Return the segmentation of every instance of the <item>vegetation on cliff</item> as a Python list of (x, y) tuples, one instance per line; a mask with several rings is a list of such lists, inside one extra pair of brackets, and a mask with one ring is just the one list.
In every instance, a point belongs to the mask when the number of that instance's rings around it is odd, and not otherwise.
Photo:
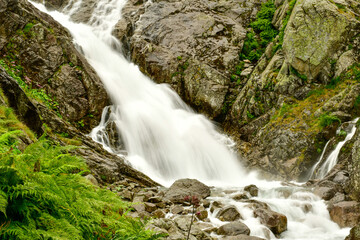
[(0, 239), (157, 239), (162, 236), (145, 229), (144, 221), (127, 217), (125, 213), (129, 210), (130, 204), (124, 202), (115, 194), (107, 190), (94, 186), (82, 176), (90, 173), (82, 158), (72, 155), (71, 151), (76, 146), (62, 146), (48, 139), (45, 135), (37, 139), (35, 135), (17, 119), (11, 108), (1, 105), (0, 110)]

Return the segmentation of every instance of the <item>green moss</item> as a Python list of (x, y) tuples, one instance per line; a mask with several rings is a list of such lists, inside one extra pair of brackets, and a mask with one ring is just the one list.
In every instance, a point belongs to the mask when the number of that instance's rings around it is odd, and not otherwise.
[(34, 25), (33, 23), (30, 23), (26, 24), (26, 25), (23, 30), (24, 33), (27, 34), (29, 33)]
[(247, 112), (247, 117), (252, 120), (253, 119), (256, 117), (248, 111)]
[(341, 79), (341, 77), (339, 76), (337, 77), (332, 78), (328, 84), (326, 86), (327, 89), (333, 89), (340, 83)]

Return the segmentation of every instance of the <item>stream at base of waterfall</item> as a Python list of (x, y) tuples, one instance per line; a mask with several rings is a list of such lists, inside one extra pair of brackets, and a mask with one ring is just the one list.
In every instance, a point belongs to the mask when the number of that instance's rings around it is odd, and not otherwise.
[[(297, 240), (342, 240), (349, 234), (349, 228), (341, 228), (335, 223), (331, 221), (325, 202), (315, 195), (308, 189), (296, 183), (286, 184), (280, 182), (259, 180), (255, 173), (249, 173), (242, 166), (231, 148), (233, 143), (230, 138), (220, 133), (212, 123), (202, 115), (194, 113), (180, 98), (177, 94), (166, 85), (156, 84), (141, 73), (137, 66), (126, 60), (118, 51), (120, 43), (111, 35), (112, 29), (121, 16), (121, 9), (127, 1), (123, 0), (99, 0), (91, 18), (89, 24), (75, 23), (71, 22), (69, 15), (77, 10), (80, 5), (70, 1), (71, 5), (65, 7), (64, 13), (54, 11), (48, 12), (43, 5), (33, 3), (36, 7), (50, 15), (70, 31), (74, 39), (74, 43), (83, 54), (96, 71), (102, 80), (111, 98), (113, 105), (104, 110), (103, 118), (99, 126), (94, 129), (90, 135), (94, 140), (102, 144), (108, 151), (118, 154), (125, 154), (110, 146), (107, 130), (108, 125), (112, 124), (119, 135), (126, 151), (126, 158), (133, 167), (143, 172), (156, 181), (166, 186), (170, 186), (176, 179), (185, 178), (194, 178), (214, 187), (208, 200), (221, 202), (225, 206), (230, 205), (235, 206), (243, 218), (242, 222), (246, 224), (251, 230), (251, 235), (269, 239), (277, 238), (266, 226), (260, 223), (260, 219), (255, 217), (253, 209), (243, 202), (234, 200), (234, 195), (242, 193), (244, 187), (250, 184), (255, 184), (259, 189), (258, 196), (250, 196), (251, 200), (265, 203), (274, 211), (287, 216), (287, 230), (280, 235), (280, 239)], [(216, 212), (211, 213), (208, 209), (210, 222), (216, 227), (226, 223), (215, 217)]]

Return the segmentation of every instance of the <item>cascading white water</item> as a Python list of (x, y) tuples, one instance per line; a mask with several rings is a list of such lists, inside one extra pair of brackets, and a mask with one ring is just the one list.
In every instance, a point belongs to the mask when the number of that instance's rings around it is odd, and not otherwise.
[[(39, 9), (50, 14), (59, 22), (69, 29), (74, 38), (74, 42), (79, 47), (102, 80), (111, 98), (114, 105), (105, 109), (100, 125), (93, 130), (91, 134), (94, 140), (103, 144), (106, 149), (114, 152), (109, 143), (109, 137), (106, 132), (105, 127), (111, 122), (115, 123), (124, 143), (127, 153), (127, 158), (134, 167), (145, 173), (158, 182), (168, 185), (178, 178), (190, 177), (198, 179), (208, 184), (214, 184), (218, 186), (217, 190), (220, 194), (211, 198), (226, 203), (235, 205), (244, 217), (244, 222), (251, 230), (251, 235), (271, 239), (277, 239), (265, 226), (261, 225), (259, 219), (255, 218), (250, 208), (243, 203), (235, 202), (230, 195), (223, 192), (220, 186), (232, 186), (232, 190), (241, 191), (244, 186), (250, 184), (256, 184), (260, 190), (258, 200), (268, 203), (273, 210), (285, 214), (289, 219), (288, 229), (280, 238), (291, 240), (337, 240), (344, 239), (350, 229), (340, 229), (335, 223), (331, 222), (324, 202), (300, 186), (285, 187), (279, 182), (268, 182), (259, 180), (252, 174), (246, 174), (235, 155), (229, 147), (233, 143), (229, 138), (219, 133), (212, 123), (203, 116), (195, 113), (166, 85), (157, 85), (143, 75), (135, 65), (130, 63), (117, 51), (119, 44), (111, 34), (112, 28), (120, 18), (121, 7), (125, 4), (125, 0), (99, 0), (89, 24), (78, 24), (71, 22), (69, 16), (55, 11), (50, 13), (41, 5), (33, 3)], [(211, 221), (215, 226), (224, 224), (211, 215)], [(70, 6), (66, 10), (67, 14), (75, 11)], [(72, 1), (72, 6), (78, 7), (82, 5)], [(284, 188), (292, 194), (284, 194)]]
[[(317, 179), (321, 179), (325, 177), (331, 170), (336, 164), (337, 162), (340, 151), (347, 141), (351, 140), (352, 138), (355, 134), (357, 127), (356, 129), (356, 124), (359, 119), (360, 118), (357, 118), (350, 122), (349, 123), (351, 128), (349, 132), (347, 134), (344, 140), (338, 143), (335, 148), (323, 163), (323, 158), (330, 141), (326, 144), (318, 162), (313, 166), (311, 170), (312, 174), (311, 173), (310, 179), (317, 178)], [(318, 170), (318, 166), (322, 163), (321, 168), (320, 166)]]

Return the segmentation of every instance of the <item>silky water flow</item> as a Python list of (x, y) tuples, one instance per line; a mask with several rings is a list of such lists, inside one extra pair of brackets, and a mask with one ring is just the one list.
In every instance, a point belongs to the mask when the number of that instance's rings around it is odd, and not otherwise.
[[(249, 173), (241, 166), (240, 161), (232, 150), (233, 140), (218, 132), (214, 124), (203, 116), (192, 111), (180, 98), (177, 94), (166, 85), (162, 84), (156, 84), (140, 72), (138, 67), (126, 59), (120, 52), (121, 46), (117, 39), (111, 34), (114, 26), (121, 17), (121, 9), (126, 4), (126, 0), (99, 0), (91, 18), (87, 24), (72, 22), (70, 16), (81, 7), (81, 0), (71, 0), (62, 13), (55, 11), (48, 12), (42, 4), (33, 3), (38, 9), (49, 14), (70, 31), (78, 50), (83, 54), (96, 71), (102, 80), (111, 98), (113, 105), (105, 108), (101, 122), (90, 134), (94, 141), (101, 143), (108, 151), (124, 156), (133, 167), (143, 172), (156, 181), (168, 187), (174, 180), (181, 178), (195, 178), (207, 184), (215, 187), (210, 200), (236, 206), (243, 217), (243, 222), (250, 228), (252, 236), (257, 236), (269, 239), (277, 239), (274, 235), (254, 217), (253, 211), (244, 203), (235, 201), (231, 197), (243, 190), (244, 186), (255, 183), (259, 188), (259, 196), (252, 199), (267, 203), (272, 210), (286, 215), (288, 220), (287, 231), (281, 234), (280, 239), (296, 240), (343, 240), (349, 232), (348, 228), (340, 229), (337, 224), (331, 221), (324, 201), (299, 184), (284, 184), (280, 182), (259, 180), (254, 173)], [(113, 129), (121, 138), (121, 144), (125, 147), (126, 153), (110, 144), (111, 140), (107, 130), (109, 123)], [(210, 220), (216, 227), (225, 223), (215, 218), (216, 211), (209, 215)], [(147, 7), (151, 7), (152, 1), (147, 1)]]

